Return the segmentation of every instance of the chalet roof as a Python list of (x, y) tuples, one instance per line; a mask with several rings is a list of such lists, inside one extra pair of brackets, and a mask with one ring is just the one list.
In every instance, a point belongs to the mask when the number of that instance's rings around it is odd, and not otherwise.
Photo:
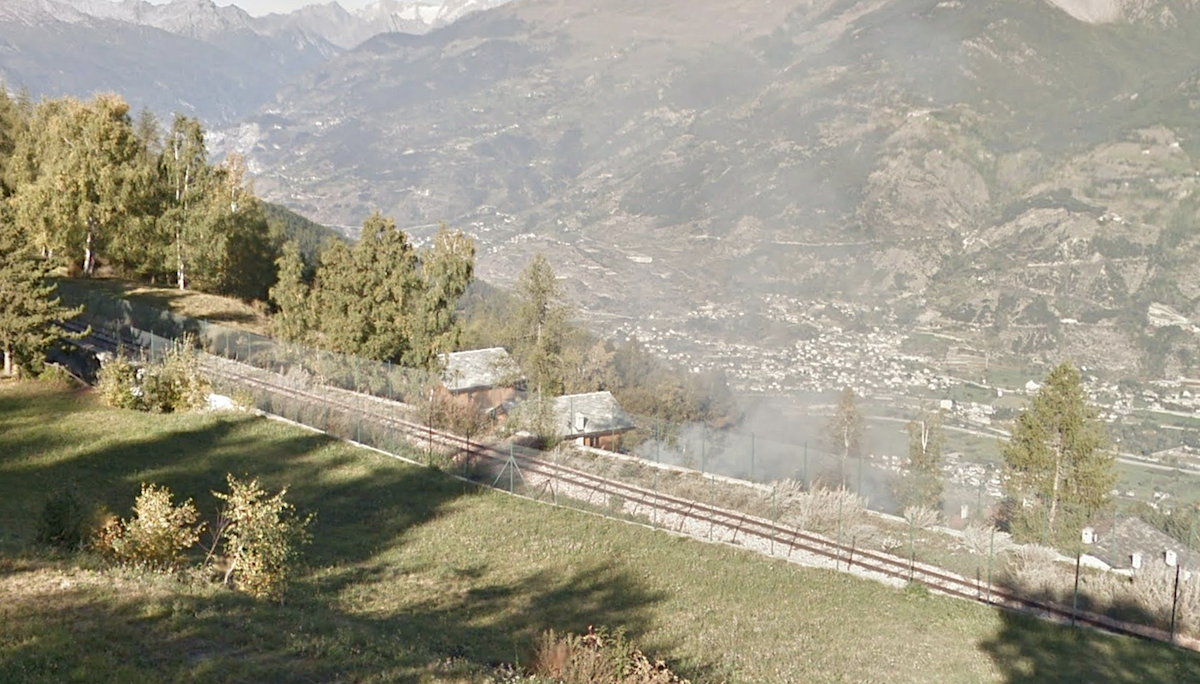
[(441, 377), (443, 383), (449, 392), (458, 392), (495, 387), (511, 375), (515, 367), (509, 354), (503, 347), (481, 349), (447, 354), (445, 368)]
[(1153, 562), (1162, 563), (1167, 549), (1176, 552), (1178, 563), (1183, 564), (1187, 557), (1185, 545), (1139, 518), (1130, 517), (1113, 524), (1096, 527), (1097, 538), (1088, 551), (1089, 554), (1098, 558), (1113, 568), (1130, 568), (1132, 553), (1141, 553), (1143, 564)]
[(624, 432), (632, 429), (636, 426), (609, 391), (596, 392), (563, 396), (555, 398), (552, 408), (554, 413), (555, 427), (563, 437), (568, 439)]

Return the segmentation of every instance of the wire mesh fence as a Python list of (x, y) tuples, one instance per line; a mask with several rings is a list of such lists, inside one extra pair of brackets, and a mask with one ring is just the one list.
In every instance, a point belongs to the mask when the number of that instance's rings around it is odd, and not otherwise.
[(404, 402), (419, 398), (439, 381), (437, 375), (430, 372), (323, 350), (299, 344), (279, 342), (272, 338), (240, 329), (183, 316), (139, 302), (113, 296), (71, 281), (59, 283), (59, 293), (65, 305), (85, 307), (82, 319), (96, 330), (137, 345), (155, 358), (177, 340), (190, 339), (206, 353), (281, 375), (306, 380), (313, 384)]
[[(940, 527), (937, 512), (910, 511), (904, 517), (871, 512), (872, 496), (889, 464), (864, 459), (848, 459), (802, 444), (787, 444), (747, 434), (678, 431), (673, 438), (643, 442), (637, 457), (565, 444), (545, 452), (507, 441), (448, 436), (411, 401), (423, 397), (438, 380), (430, 373), (289, 344), (241, 330), (191, 319), (77, 286), (61, 288), (65, 303), (85, 306), (84, 319), (95, 331), (154, 361), (185, 339), (203, 348), (216, 390), (264, 412), (522, 496), (726, 543), (819, 566), (858, 571), (891, 581), (917, 581), (945, 591), (1034, 612), (1195, 646), (1200, 629), (1200, 581), (1193, 574), (1193, 557), (1188, 549), (1146, 557), (1142, 568), (1115, 573), (1085, 562), (1087, 547), (1066, 556), (1045, 546), (1019, 546), (980, 516), (956, 530)], [(780, 472), (780, 463), (791, 467), (791, 477), (760, 481)], [(1117, 546), (1109, 555), (1122, 558), (1133, 550)], [(829, 547), (819, 547), (815, 539), (828, 540)], [(749, 460), (731, 455), (750, 453)]]

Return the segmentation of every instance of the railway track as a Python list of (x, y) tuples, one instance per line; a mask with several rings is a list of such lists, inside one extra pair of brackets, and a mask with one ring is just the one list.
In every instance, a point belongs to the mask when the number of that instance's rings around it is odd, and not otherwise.
[[(280, 381), (280, 374), (218, 356), (204, 355), (203, 364), (214, 376), (241, 386), (339, 411), (346, 415), (366, 419), (403, 435), (414, 444), (437, 446), (471, 462), (491, 465), (489, 472), (500, 472), (494, 487), (507, 468), (517, 469), (527, 487), (582, 500), (620, 501), (622, 512), (648, 517), (654, 526), (691, 536), (765, 548), (769, 543), (773, 555), (790, 558), (799, 553), (830, 562), (838, 569), (850, 569), (895, 583), (916, 583), (940, 593), (1066, 623), (1082, 625), (1113, 633), (1164, 641), (1177, 641), (1194, 650), (1200, 646), (1195, 640), (1177, 640), (1166, 630), (1129, 623), (1024, 597), (1007, 589), (889, 554), (860, 549), (826, 537), (758, 517), (667, 494), (581, 471), (511, 448), (507, 450), (480, 443), (398, 416), (401, 404), (336, 388), (299, 388)], [(133, 338), (120, 339), (105, 331), (92, 331), (92, 344), (114, 352), (120, 347), (138, 348)], [(80, 331), (84, 327), (75, 323), (73, 330)]]

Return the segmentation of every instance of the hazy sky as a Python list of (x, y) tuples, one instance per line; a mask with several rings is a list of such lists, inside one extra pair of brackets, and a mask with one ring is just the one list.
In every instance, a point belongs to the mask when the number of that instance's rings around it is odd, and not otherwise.
[[(324, 4), (330, 0), (215, 0), (216, 4), (223, 6), (233, 4), (238, 6), (252, 15), (260, 16), (273, 12), (286, 13), (306, 5), (317, 4)], [(338, 0), (343, 7), (351, 11), (372, 3), (377, 0)], [(440, 0), (416, 0), (425, 4), (442, 4)], [(170, 0), (148, 0), (154, 4), (164, 4)]]

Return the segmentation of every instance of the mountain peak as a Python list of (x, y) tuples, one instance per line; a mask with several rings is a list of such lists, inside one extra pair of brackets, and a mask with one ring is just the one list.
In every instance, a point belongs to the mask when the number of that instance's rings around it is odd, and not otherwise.
[[(1173, 3), (1168, 0), (1047, 0), (1052, 4), (1058, 7), (1075, 19), (1091, 24), (1128, 23), (1155, 23), (1167, 26), (1175, 25), (1175, 14), (1171, 7)], [(1180, 0), (1179, 4), (1192, 8), (1196, 5), (1196, 0)]]

